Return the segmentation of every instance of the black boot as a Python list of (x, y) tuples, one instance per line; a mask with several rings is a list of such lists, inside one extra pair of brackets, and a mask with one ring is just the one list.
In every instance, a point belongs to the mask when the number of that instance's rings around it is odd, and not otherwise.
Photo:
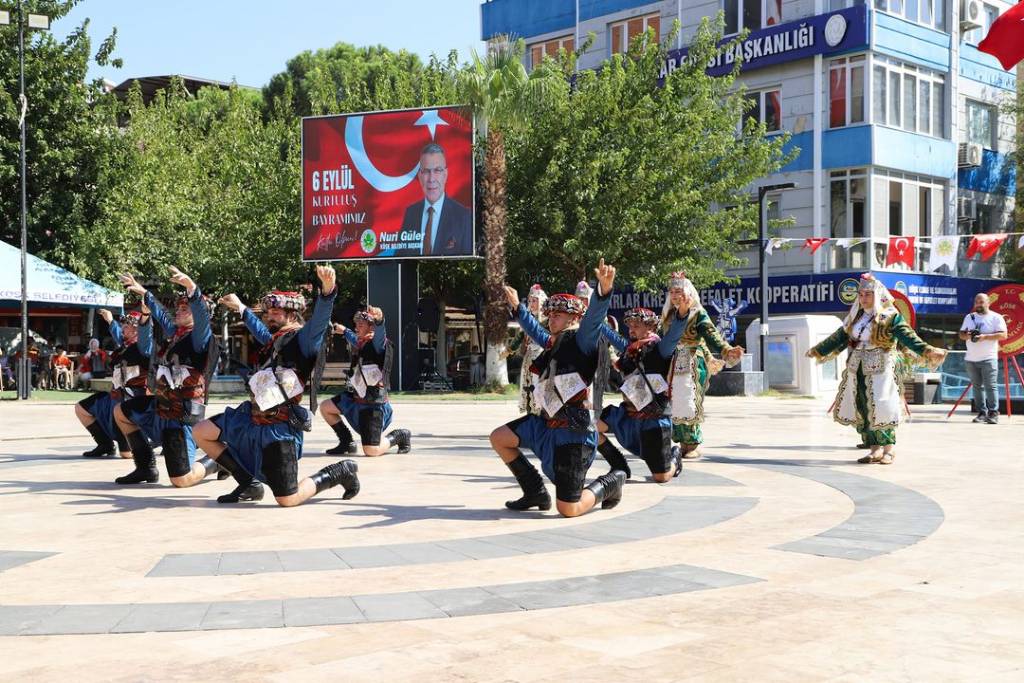
[(508, 509), (520, 511), (528, 510), (533, 507), (537, 507), (541, 512), (551, 509), (551, 499), (540, 474), (532, 464), (521, 454), (516, 459), (507, 464), (520, 486), (524, 495), (516, 500), (506, 501), (505, 505)]
[(90, 434), (93, 438), (97, 445), (94, 449), (82, 453), (83, 457), (95, 458), (111, 456), (115, 454), (115, 446), (114, 442), (103, 430), (98, 421), (94, 421), (86, 427)]
[(626, 475), (627, 480), (631, 477), (631, 471), (628, 465), (625, 457), (619, 449), (606, 437), (605, 441), (598, 446), (598, 451), (604, 458), (609, 465), (612, 471), (617, 470), (623, 471)]
[(113, 421), (114, 432), (114, 440), (120, 453), (130, 452), (131, 449), (126, 437), (123, 433), (115, 420)]
[(673, 478), (679, 477), (682, 472), (682, 447), (674, 444), (671, 451), (673, 464), (675, 469), (673, 476)]
[(135, 464), (135, 470), (127, 475), (115, 479), (115, 483), (121, 485), (131, 485), (144, 482), (155, 483), (159, 480), (159, 473), (156, 466), (155, 456), (152, 447), (140, 429), (126, 436), (132, 451)]
[(394, 429), (386, 437), (391, 446), (398, 446), (397, 453), (402, 454), (410, 452), (411, 448), (411, 432), (406, 429)]
[(595, 505), (600, 504), (603, 509), (610, 509), (615, 507), (620, 502), (622, 494), (622, 490), (626, 480), (625, 473), (617, 470), (613, 470), (607, 474), (600, 476), (590, 484), (586, 486), (586, 489), (591, 491), (595, 497)]
[(244, 501), (260, 501), (264, 496), (264, 487), (240, 466), (236, 462), (226, 449), (217, 459), (217, 463), (220, 467), (222, 472), (226, 472), (235, 479), (238, 485), (231, 493), (219, 496), (217, 502), (223, 504), (232, 504)]
[(352, 433), (348, 428), (343, 419), (339, 419), (339, 421), (331, 426), (337, 436), (339, 441), (338, 445), (325, 451), (326, 454), (331, 455), (354, 454), (358, 453), (358, 447), (354, 442)]
[(345, 491), (342, 498), (346, 500), (353, 498), (359, 493), (360, 485), (357, 473), (358, 467), (356, 462), (346, 459), (327, 466), (314, 474), (311, 478), (316, 487), (317, 493), (341, 484)]

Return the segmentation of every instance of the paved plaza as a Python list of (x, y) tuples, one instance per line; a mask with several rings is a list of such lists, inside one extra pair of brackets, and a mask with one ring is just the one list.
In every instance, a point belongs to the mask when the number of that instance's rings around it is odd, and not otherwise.
[[(826, 416), (829, 399), (708, 398), (705, 460), (685, 465), (683, 477), (663, 486), (649, 482), (647, 467), (636, 458), (621, 506), (570, 520), (551, 513), (506, 511), (502, 501), (519, 496), (514, 479), (487, 446), (489, 429), (516, 416), (514, 402), (396, 402), (396, 422), (416, 435), (412, 454), (359, 459), (362, 492), (345, 502), (336, 488), (296, 509), (280, 509), (268, 497), (259, 504), (217, 505), (215, 498), (234, 484), (212, 480), (190, 489), (171, 489), (160, 459), (162, 484), (117, 488), (111, 480), (131, 469), (130, 461), (79, 458), (91, 442), (67, 405), (0, 403), (0, 680), (493, 681), (858, 680), (1024, 681), (1024, 464), (1024, 417), (978, 426), (965, 408), (947, 422), (945, 406), (915, 406), (913, 421), (900, 429), (895, 465), (857, 465), (856, 433)], [(333, 443), (331, 430), (319, 420), (308, 438), (299, 474), (310, 474), (334, 459), (321, 453)], [(607, 469), (599, 457), (590, 475)]]

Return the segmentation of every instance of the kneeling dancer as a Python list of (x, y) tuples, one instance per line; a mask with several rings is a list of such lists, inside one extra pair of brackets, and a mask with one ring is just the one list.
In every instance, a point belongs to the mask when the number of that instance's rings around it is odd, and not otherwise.
[[(143, 316), (142, 311), (129, 311), (123, 318), (123, 327), (107, 309), (100, 309), (99, 314), (109, 326), (109, 331), (117, 347), (113, 355), (115, 369), (113, 379), (114, 387), (111, 392), (97, 392), (76, 404), (75, 411), (77, 417), (93, 438), (97, 445), (94, 449), (82, 453), (83, 457), (101, 457), (112, 456), (119, 452), (122, 458), (132, 458), (129, 444), (114, 418), (114, 410), (124, 395), (124, 369), (126, 360), (132, 366), (135, 355), (139, 355), (137, 348), (139, 326)], [(134, 376), (130, 379), (137, 388), (140, 381), (144, 387), (147, 377), (143, 370), (140, 377)], [(148, 323), (148, 310), (145, 314)]]
[(540, 458), (545, 475), (555, 484), (558, 512), (567, 518), (582, 515), (600, 503), (603, 509), (614, 508), (620, 501), (626, 476), (622, 470), (612, 470), (584, 487), (586, 474), (596, 454), (597, 434), (592, 418), (589, 391), (598, 362), (598, 346), (602, 324), (607, 313), (616, 269), (602, 260), (596, 270), (599, 290), (592, 295), (589, 308), (584, 300), (571, 294), (552, 295), (545, 303), (549, 333), (520, 301), (516, 290), (505, 287), (508, 304), (517, 310), (519, 322), (525, 332), (544, 349), (528, 370), (534, 374), (535, 398), (541, 410), (541, 415), (527, 414), (494, 430), (490, 436), (491, 445), (515, 476), (523, 491), (522, 498), (505, 503), (512, 510), (550, 509), (551, 500), (541, 476), (520, 451), (520, 447), (529, 448)]
[(624, 400), (621, 404), (605, 407), (597, 424), (599, 443), (598, 449), (613, 469), (623, 470), (629, 478), (630, 472), (624, 456), (605, 434), (611, 432), (627, 450), (644, 459), (656, 482), (666, 482), (679, 475), (682, 469), (679, 449), (672, 447), (671, 406), (669, 376), (676, 345), (683, 333), (688, 309), (678, 309), (664, 337), (659, 337), (655, 332), (659, 324), (659, 314), (647, 308), (633, 308), (625, 313), (624, 320), (629, 332), (630, 342), (607, 326), (602, 327), (603, 336), (621, 353), (616, 365), (625, 379), (621, 388)]
[(833, 419), (840, 424), (856, 426), (870, 449), (870, 454), (858, 459), (859, 463), (891, 464), (895, 458), (896, 428), (903, 418), (905, 409), (897, 369), (900, 353), (912, 358), (915, 364), (923, 363), (934, 369), (940, 365), (948, 352), (925, 344), (895, 308), (893, 296), (884, 285), (870, 274), (863, 274), (860, 279), (857, 299), (851, 306), (841, 328), (809, 350), (806, 355), (821, 363), (834, 358), (848, 348), (849, 352), (833, 410)]
[[(198, 444), (220, 466), (232, 473), (240, 484), (232, 493), (218, 498), (218, 502), (227, 503), (262, 499), (263, 490), (256, 478), (267, 483), (279, 505), (286, 507), (299, 505), (318, 493), (340, 484), (345, 488), (344, 499), (353, 498), (359, 491), (356, 462), (345, 460), (326, 466), (311, 477), (298, 480), (298, 462), (302, 455), (304, 432), (311, 429), (312, 414), (299, 404), (317, 364), (322, 361), (321, 349), (324, 345), (336, 293), (334, 268), (319, 265), (316, 270), (322, 286), (310, 321), (305, 324), (301, 316), (306, 303), (300, 293), (275, 291), (263, 297), (264, 318), (263, 322), (232, 293), (218, 302), (241, 314), (245, 325), (262, 347), (258, 355), (258, 371), (250, 376), (247, 383), (251, 399), (197, 425), (194, 431)], [(196, 483), (202, 479), (201, 473), (193, 472), (189, 483)]]
[(176, 487), (189, 486), (216, 469), (216, 465), (209, 457), (197, 460), (192, 427), (204, 418), (208, 381), (217, 360), (217, 345), (210, 328), (211, 310), (208, 301), (191, 278), (172, 266), (170, 282), (185, 288), (185, 294), (177, 298), (173, 316), (130, 274), (122, 275), (122, 282), (130, 292), (140, 295), (167, 337), (156, 355), (155, 364), (150, 367), (150, 381), (155, 390), (155, 397), (139, 397), (117, 408), (115, 416), (129, 440), (136, 467), (132, 473), (116, 479), (115, 483), (125, 485), (158, 481), (159, 476), (150, 439), (159, 440), (170, 481)]
[(386, 445), (381, 444), (382, 432), (391, 424), (393, 411), (388, 394), (393, 356), (393, 348), (387, 339), (383, 313), (379, 308), (367, 306), (366, 310), (357, 312), (354, 317), (355, 331), (340, 324), (334, 325), (333, 332), (342, 335), (352, 350), (348, 389), (320, 403), (320, 413), (339, 439), (339, 444), (325, 452), (330, 455), (356, 453), (356, 448), (352, 434), (346, 422), (359, 433), (363, 455), (382, 456), (397, 445), (397, 453), (408, 453), (411, 449), (411, 432), (406, 429), (395, 429), (386, 435)]

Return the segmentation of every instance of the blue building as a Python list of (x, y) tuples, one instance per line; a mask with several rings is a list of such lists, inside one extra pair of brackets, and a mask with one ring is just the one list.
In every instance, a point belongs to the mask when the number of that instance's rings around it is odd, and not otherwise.
[[(918, 311), (920, 329), (931, 341), (953, 347), (956, 331), (973, 295), (998, 284), (1016, 239), (1008, 240), (999, 255), (987, 262), (966, 259), (967, 240), (961, 240), (957, 268), (928, 273), (930, 240), (917, 240), (914, 267), (885, 266), (889, 237), (1012, 232), (1016, 169), (1008, 158), (1016, 123), (1000, 111), (1000, 104), (1017, 91), (1016, 77), (975, 47), (996, 17), (1013, 3), (996, 0), (689, 0), (490, 0), (482, 4), (482, 39), (508, 34), (526, 39), (528, 69), (561, 48), (572, 49), (592, 33), (597, 37), (580, 61), (581, 68), (592, 68), (628, 47), (628, 40), (651, 27), (665, 41), (677, 19), (682, 27), (665, 68), (673, 68), (702, 18), (723, 12), (730, 33), (749, 28), (741, 79), (755, 105), (751, 112), (773, 132), (788, 132), (800, 153), (787, 167), (758, 184), (795, 183), (798, 189), (768, 196), (768, 217), (794, 219), (782, 237), (866, 238), (860, 245), (841, 247), (830, 241), (813, 254), (803, 249), (776, 250), (769, 258), (771, 314), (840, 312), (848, 308), (857, 272), (872, 271), (891, 287), (905, 292)], [(747, 251), (747, 265), (729, 273), (741, 278), (739, 285), (722, 285), (701, 292), (708, 299), (729, 293), (757, 301), (760, 295), (757, 279), (759, 253)], [(746, 320), (756, 317), (757, 306), (750, 306)]]

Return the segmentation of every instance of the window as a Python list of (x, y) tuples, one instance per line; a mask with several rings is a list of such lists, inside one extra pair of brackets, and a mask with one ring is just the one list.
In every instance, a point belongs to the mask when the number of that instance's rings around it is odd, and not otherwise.
[(932, 187), (920, 186), (919, 191), (918, 217), (920, 236), (928, 236), (932, 234), (932, 217), (931, 213), (932, 201)]
[(557, 58), (560, 50), (564, 50), (568, 52), (574, 51), (574, 36), (569, 35), (533, 44), (529, 46), (529, 53), (531, 57), (531, 68), (535, 68), (539, 66), (545, 57)]
[(748, 120), (755, 124), (764, 123), (768, 133), (780, 131), (782, 115), (781, 108), (781, 90), (779, 88), (747, 93), (745, 97), (751, 102), (751, 107), (744, 115), (744, 127)]
[(829, 11), (831, 12), (855, 6), (861, 6), (865, 4), (865, 0), (830, 0), (829, 5)]
[(876, 9), (901, 17), (909, 21), (937, 29), (945, 32), (945, 0), (874, 0), (874, 5)]
[(735, 34), (744, 29), (757, 30), (782, 23), (782, 0), (723, 0), (723, 9), (725, 16), (725, 35)]
[(873, 123), (938, 137), (945, 137), (945, 75), (877, 55), (873, 57), (872, 80), (872, 113)]
[(864, 55), (847, 58), (837, 59), (830, 62), (829, 77), (829, 125), (833, 128), (864, 122), (865, 118), (864, 108), (865, 60)]
[(999, 15), (999, 9), (989, 4), (983, 4), (983, 9), (979, 18), (980, 27), (964, 33), (964, 38), (965, 42), (976, 46), (987, 34), (992, 25)]
[(996, 112), (993, 106), (970, 100), (966, 100), (966, 139), (968, 143), (978, 144), (990, 149), (995, 149)]
[(830, 183), (831, 225), (831, 237), (836, 238), (862, 237), (866, 236), (866, 201), (867, 177), (864, 169), (856, 169), (849, 171), (831, 172)]
[(655, 40), (660, 40), (660, 13), (653, 13), (614, 23), (609, 26), (610, 46), (610, 53), (614, 55), (627, 52), (632, 41), (649, 29), (653, 29)]
[(904, 234), (903, 229), (903, 198), (902, 194), (903, 184), (896, 181), (889, 181), (889, 236), (901, 236)]

